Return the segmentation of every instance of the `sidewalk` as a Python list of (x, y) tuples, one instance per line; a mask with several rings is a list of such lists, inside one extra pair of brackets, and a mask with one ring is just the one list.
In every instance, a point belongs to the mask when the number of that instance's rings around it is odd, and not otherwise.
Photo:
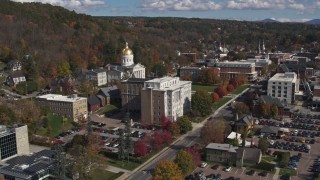
[(131, 171), (124, 169), (112, 166), (108, 165), (106, 169), (108, 171), (115, 173), (116, 173), (122, 172), (127, 173)]
[(278, 180), (279, 178), (279, 176), (280, 168), (276, 167), (275, 169), (276, 169), (275, 173), (273, 177), (273, 180)]

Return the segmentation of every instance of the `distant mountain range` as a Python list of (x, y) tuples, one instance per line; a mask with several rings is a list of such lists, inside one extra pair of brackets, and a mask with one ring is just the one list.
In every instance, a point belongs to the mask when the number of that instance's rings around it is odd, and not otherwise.
[[(273, 19), (267, 18), (269, 19), (260, 20), (257, 22), (270, 23), (280, 23), (282, 22)], [(302, 23), (308, 24), (319, 25), (320, 23), (320, 19), (315, 19), (308, 21)]]

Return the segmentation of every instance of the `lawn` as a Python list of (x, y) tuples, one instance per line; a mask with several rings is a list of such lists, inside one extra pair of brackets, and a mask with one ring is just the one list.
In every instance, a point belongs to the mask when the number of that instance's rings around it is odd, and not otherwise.
[(217, 102), (213, 104), (214, 111), (215, 110), (216, 110), (220, 107), (222, 106), (230, 100), (233, 98), (230, 97), (224, 97)]
[(98, 114), (100, 115), (104, 115), (106, 112), (111, 111), (119, 108), (115, 105), (110, 104), (108, 105), (107, 105), (97, 111)]
[(217, 86), (210, 86), (196, 85), (192, 85), (192, 91), (205, 90), (209, 92), (213, 92), (216, 87)]
[(239, 94), (245, 90), (245, 89), (249, 87), (249, 85), (247, 84), (245, 84), (240, 86), (232, 92), (229, 93), (231, 94)]
[(4, 62), (0, 61), (0, 68), (2, 68), (6, 67), (6, 64)]
[(50, 135), (51, 137), (55, 137), (56, 136), (63, 131), (65, 131), (74, 127), (71, 120), (67, 119), (66, 118), (63, 122), (63, 118), (62, 116), (54, 115), (50, 113), (50, 114), (47, 115), (48, 121), (48, 128), (42, 128), (36, 133), (40, 135), (47, 136), (48, 134), (48, 129), (49, 127), (51, 132)]
[(263, 160), (270, 162), (274, 161), (274, 162), (278, 159), (276, 157), (272, 156), (264, 156), (266, 157), (262, 157), (262, 161)]
[(130, 161), (129, 162), (126, 160), (122, 161), (114, 159), (109, 159), (108, 161), (109, 165), (117, 167), (128, 170), (133, 170), (139, 166), (140, 165), (142, 164)]
[(290, 174), (290, 176), (296, 176), (297, 175), (297, 171), (292, 169), (284, 168), (280, 168), (279, 176), (280, 175), (281, 176), (286, 174)]
[(105, 170), (101, 169), (97, 169), (95, 170), (94, 171), (92, 176), (92, 180), (99, 180), (103, 179), (114, 180), (121, 176), (123, 173), (124, 172), (115, 173)]

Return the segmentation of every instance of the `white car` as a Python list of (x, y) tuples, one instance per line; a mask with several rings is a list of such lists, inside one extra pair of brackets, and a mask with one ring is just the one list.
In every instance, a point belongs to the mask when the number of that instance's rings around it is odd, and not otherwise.
[(231, 167), (229, 166), (230, 167), (226, 167), (225, 166), (224, 171), (228, 172), (231, 171)]
[(205, 168), (207, 165), (207, 163), (206, 162), (202, 162), (200, 166), (201, 168)]

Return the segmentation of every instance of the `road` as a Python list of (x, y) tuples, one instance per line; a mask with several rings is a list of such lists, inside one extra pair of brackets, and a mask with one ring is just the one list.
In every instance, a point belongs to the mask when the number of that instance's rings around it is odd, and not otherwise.
[(201, 128), (200, 127), (191, 132), (175, 144), (170, 146), (168, 150), (164, 152), (154, 159), (144, 167), (137, 171), (131, 175), (130, 175), (129, 179), (136, 180), (147, 180), (152, 179), (152, 172), (153, 170), (156, 166), (159, 161), (166, 159), (174, 159), (175, 156), (177, 152), (178, 151), (182, 148), (191, 146), (197, 142), (198, 141), (199, 141), (200, 130)]

